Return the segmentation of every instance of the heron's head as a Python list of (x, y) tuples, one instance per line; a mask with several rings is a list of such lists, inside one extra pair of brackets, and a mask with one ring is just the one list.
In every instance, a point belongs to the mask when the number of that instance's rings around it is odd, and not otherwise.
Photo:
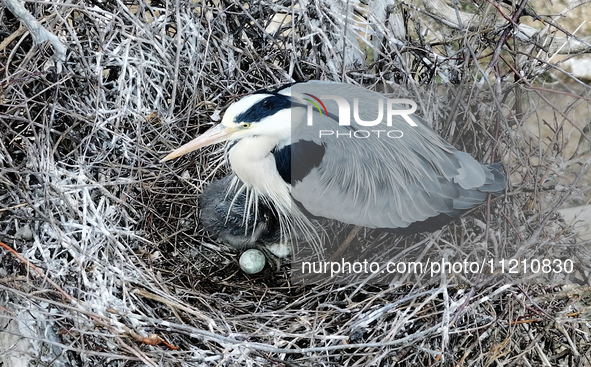
[(203, 147), (222, 142), (241, 139), (256, 136), (267, 136), (271, 139), (276, 139), (278, 144), (289, 137), (291, 133), (291, 99), (289, 95), (267, 92), (259, 92), (248, 96), (232, 104), (226, 111), (221, 123), (211, 128), (203, 134), (167, 155), (162, 161), (167, 161)]

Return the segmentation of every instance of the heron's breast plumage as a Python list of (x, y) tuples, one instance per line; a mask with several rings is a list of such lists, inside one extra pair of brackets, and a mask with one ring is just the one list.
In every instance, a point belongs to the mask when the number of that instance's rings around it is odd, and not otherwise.
[(273, 203), (282, 214), (289, 214), (291, 207), (291, 201), (289, 191), (289, 186), (282, 178), (279, 174), (276, 168), (275, 158), (271, 152), (277, 143), (272, 137), (266, 136), (257, 136), (240, 140), (233, 145), (228, 154), (228, 159), (233, 171), (238, 177), (248, 188), (253, 190), (257, 196), (261, 196)]

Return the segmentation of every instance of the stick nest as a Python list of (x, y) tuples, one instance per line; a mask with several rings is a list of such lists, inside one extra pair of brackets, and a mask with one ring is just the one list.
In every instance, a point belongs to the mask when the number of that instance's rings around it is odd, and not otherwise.
[[(67, 366), (199, 366), (214, 365), (277, 366), (495, 365), (559, 365), (590, 364), (589, 324), (589, 243), (581, 241), (556, 211), (565, 203), (586, 203), (588, 196), (585, 172), (589, 162), (589, 130), (575, 118), (580, 108), (589, 116), (587, 88), (571, 79), (567, 87), (541, 84), (561, 71), (533, 45), (502, 43), (502, 33), (485, 28), (467, 35), (448, 28), (418, 7), (377, 2), (370, 12), (363, 2), (318, 1), (245, 3), (221, 1), (61, 1), (27, 3), (28, 11), (65, 44), (69, 52), (60, 74), (52, 64), (52, 47), (34, 44), (13, 14), (0, 7), (0, 33), (7, 41), (0, 46), (0, 241), (7, 246), (0, 253), (0, 310), (5, 337), (25, 337), (12, 346), (16, 356), (22, 342), (31, 361)], [(417, 112), (451, 143), (485, 163), (502, 161), (510, 180), (506, 194), (475, 210), (438, 232), (396, 239), (396, 246), (379, 255), (391, 260), (403, 249), (462, 258), (476, 254), (500, 257), (573, 259), (574, 271), (543, 282), (488, 274), (464, 283), (455, 278), (381, 285), (364, 282), (306, 285), (292, 284), (285, 264), (279, 269), (269, 266), (257, 276), (247, 276), (238, 269), (238, 254), (209, 239), (199, 225), (197, 203), (204, 184), (227, 173), (227, 166), (218, 170), (207, 149), (165, 165), (158, 162), (164, 154), (208, 129), (230, 103), (255, 90), (308, 79), (336, 80), (370, 87), (403, 85), (408, 92), (425, 100)], [(463, 100), (458, 89), (441, 85), (442, 81), (469, 85)], [(507, 78), (528, 89), (524, 92), (496, 83)], [(481, 83), (485, 68), (491, 84)], [(357, 237), (372, 236), (365, 229)]]

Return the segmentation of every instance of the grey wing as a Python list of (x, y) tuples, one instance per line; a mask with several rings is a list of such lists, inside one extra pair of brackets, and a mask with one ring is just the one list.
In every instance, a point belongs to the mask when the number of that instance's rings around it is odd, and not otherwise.
[[(459, 210), (471, 208), (484, 202), (488, 193), (498, 194), (505, 188), (506, 178), (499, 166), (483, 166), (468, 154), (457, 150), (417, 118), (413, 117), (418, 126), (413, 128), (400, 118), (394, 120), (392, 128), (404, 132), (399, 140), (374, 134), (367, 138), (346, 138), (352, 128), (337, 125), (330, 117), (316, 116), (314, 123), (318, 125), (315, 132), (302, 127), (299, 132), (292, 134), (292, 138), (314, 142), (326, 148), (321, 163), (314, 168), (300, 181), (292, 182), (292, 196), (309, 212), (314, 215), (338, 220), (347, 223), (374, 228), (408, 228), (412, 223), (420, 222), (445, 214), (454, 217), (459, 214)], [(341, 132), (340, 137), (318, 133), (323, 129)]]

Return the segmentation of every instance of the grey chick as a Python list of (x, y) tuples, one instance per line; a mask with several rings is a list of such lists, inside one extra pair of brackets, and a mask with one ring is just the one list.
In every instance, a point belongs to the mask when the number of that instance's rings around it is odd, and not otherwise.
[(244, 190), (240, 192), (241, 183), (232, 186), (232, 181), (236, 176), (230, 175), (207, 185), (199, 199), (200, 215), (200, 220), (205, 229), (213, 238), (239, 250), (255, 248), (261, 245), (266, 246), (279, 244), (280, 240), (280, 226), (276, 213), (269, 207), (263, 203), (258, 203), (258, 213), (246, 213), (245, 209), (247, 201), (247, 196)]

